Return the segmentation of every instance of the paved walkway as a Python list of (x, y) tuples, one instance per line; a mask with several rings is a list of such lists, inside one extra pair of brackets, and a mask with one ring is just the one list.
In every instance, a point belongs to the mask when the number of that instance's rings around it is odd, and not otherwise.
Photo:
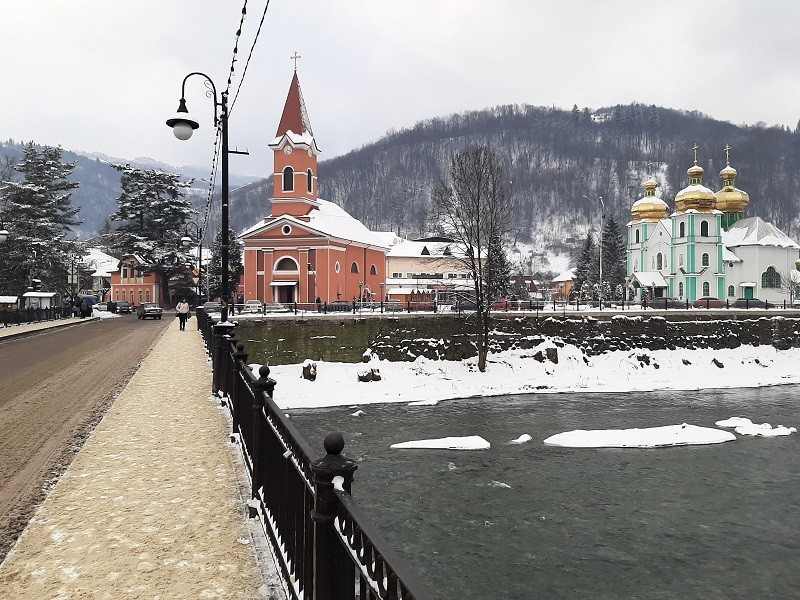
[(153, 599), (238, 598), (284, 599), (273, 565), (256, 523), (247, 519), (245, 472), (237, 448), (227, 442), (230, 425), (226, 411), (210, 397), (211, 373), (199, 333), (191, 325), (182, 333), (175, 318), (44, 502), (0, 568), (0, 598), (18, 599), (129, 598)]

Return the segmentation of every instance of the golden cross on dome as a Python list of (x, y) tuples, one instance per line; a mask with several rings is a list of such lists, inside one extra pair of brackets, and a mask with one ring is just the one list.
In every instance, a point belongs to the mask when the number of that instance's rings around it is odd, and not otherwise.
[(692, 148), (694, 155), (694, 163), (696, 166), (697, 162), (697, 154), (698, 146), (695, 144)]
[(726, 153), (726, 164), (729, 165), (729, 151), (731, 148), (727, 143), (724, 149)]
[(297, 54), (296, 50), (294, 53), (294, 55), (289, 59), (294, 61), (294, 69), (296, 72), (297, 68), (297, 60), (302, 57), (301, 56)]

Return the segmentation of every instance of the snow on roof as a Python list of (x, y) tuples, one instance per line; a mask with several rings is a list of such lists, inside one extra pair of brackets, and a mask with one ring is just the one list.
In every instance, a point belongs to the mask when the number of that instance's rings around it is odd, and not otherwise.
[(0, 304), (14, 304), (18, 302), (18, 297), (16, 296), (7, 296), (3, 295), (5, 296), (0, 296)]
[(273, 227), (280, 222), (289, 222), (299, 227), (309, 229), (332, 237), (356, 242), (374, 247), (388, 249), (388, 245), (381, 238), (371, 231), (358, 220), (349, 215), (345, 210), (332, 202), (324, 200), (318, 200), (318, 209), (312, 210), (308, 215), (308, 220), (286, 215), (275, 218), (267, 217), (267, 222), (261, 221), (243, 232), (239, 237), (240, 239), (250, 237), (257, 232)]
[(30, 291), (32, 292), (25, 292), (22, 297), (31, 298), (52, 298), (58, 295), (58, 292), (36, 292)]
[(374, 234), (384, 241), (384, 242), (389, 248), (404, 240), (400, 236), (392, 231), (375, 231)]
[[(723, 261), (728, 262), (739, 263), (744, 262), (740, 258), (733, 253), (733, 252), (723, 245), (722, 254)], [(724, 232), (723, 235), (724, 237)]]
[(556, 283), (561, 282), (571, 281), (575, 279), (575, 273), (576, 269), (572, 268), (562, 273), (553, 279), (552, 282)]
[(119, 259), (105, 253), (98, 248), (89, 248), (87, 254), (83, 257), (82, 262), (90, 269), (95, 269), (91, 276), (98, 277), (108, 277), (112, 273), (118, 271), (118, 267)]
[(667, 283), (660, 272), (656, 271), (651, 272), (634, 272), (633, 277), (644, 287), (668, 287)]
[(449, 256), (459, 258), (464, 258), (466, 254), (461, 246), (454, 242), (413, 241), (402, 239), (393, 245), (388, 253), (389, 257), (440, 257)]
[(772, 224), (765, 221), (759, 217), (749, 217), (738, 221), (729, 227), (728, 231), (723, 232), (723, 245), (727, 247), (750, 246), (773, 246), (800, 250), (800, 246), (780, 230)]
[(307, 132), (300, 134), (296, 133), (289, 129), (285, 134), (275, 137), (268, 145), (271, 149), (279, 148), (282, 144), (284, 139), (287, 139), (293, 146), (311, 149), (315, 154), (319, 154), (320, 150), (317, 145), (315, 139), (311, 133)]

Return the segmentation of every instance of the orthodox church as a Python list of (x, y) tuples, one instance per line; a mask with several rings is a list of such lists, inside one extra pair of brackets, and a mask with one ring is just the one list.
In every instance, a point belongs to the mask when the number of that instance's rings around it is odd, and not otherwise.
[(800, 246), (776, 227), (758, 217), (745, 217), (750, 195), (736, 187), (737, 172), (730, 164), (728, 153), (725, 166), (720, 173), (723, 188), (716, 193), (702, 184), (704, 169), (697, 165), (696, 145), (694, 165), (688, 169), (688, 185), (676, 194), (672, 213), (666, 202), (655, 196), (657, 183), (652, 177), (643, 183), (644, 196), (633, 204), (628, 225), (627, 272), (629, 285), (634, 289), (636, 299), (664, 297), (693, 301), (701, 297), (715, 297), (719, 299), (756, 298), (776, 304), (791, 300), (799, 292)]
[(382, 283), (386, 282), (386, 254), (389, 248), (382, 239), (334, 203), (318, 198), (317, 156), (321, 153), (314, 137), (295, 69), (275, 138), (268, 144), (274, 154), (274, 183), (270, 214), (238, 236), (243, 244), (243, 286), (244, 300), (300, 304), (329, 303), (337, 300), (350, 301), (360, 298), (369, 300), (380, 295)]

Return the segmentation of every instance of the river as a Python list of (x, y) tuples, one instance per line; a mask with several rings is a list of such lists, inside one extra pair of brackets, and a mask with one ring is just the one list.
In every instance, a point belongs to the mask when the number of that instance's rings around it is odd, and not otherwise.
[[(643, 427), (683, 423), (714, 427), (714, 421), (736, 416), (796, 427), (800, 424), (800, 389), (796, 385), (757, 389), (617, 394), (539, 394), (447, 401), (436, 406), (376, 405), (362, 407), (364, 414), (351, 417), (356, 408), (289, 410), (293, 422), (315, 447), (329, 431), (342, 431), (346, 439), (345, 454), (359, 461), (352, 493), (372, 516), (384, 535), (429, 586), (436, 600), (534, 599), (800, 598), (800, 437), (742, 438), (721, 445), (646, 449), (574, 449), (543, 446), (542, 440), (553, 434), (568, 430)], [(457, 435), (480, 435), (492, 444), (486, 451), (393, 450), (388, 446), (397, 442)], [(533, 441), (519, 445), (507, 443), (527, 432)]]

